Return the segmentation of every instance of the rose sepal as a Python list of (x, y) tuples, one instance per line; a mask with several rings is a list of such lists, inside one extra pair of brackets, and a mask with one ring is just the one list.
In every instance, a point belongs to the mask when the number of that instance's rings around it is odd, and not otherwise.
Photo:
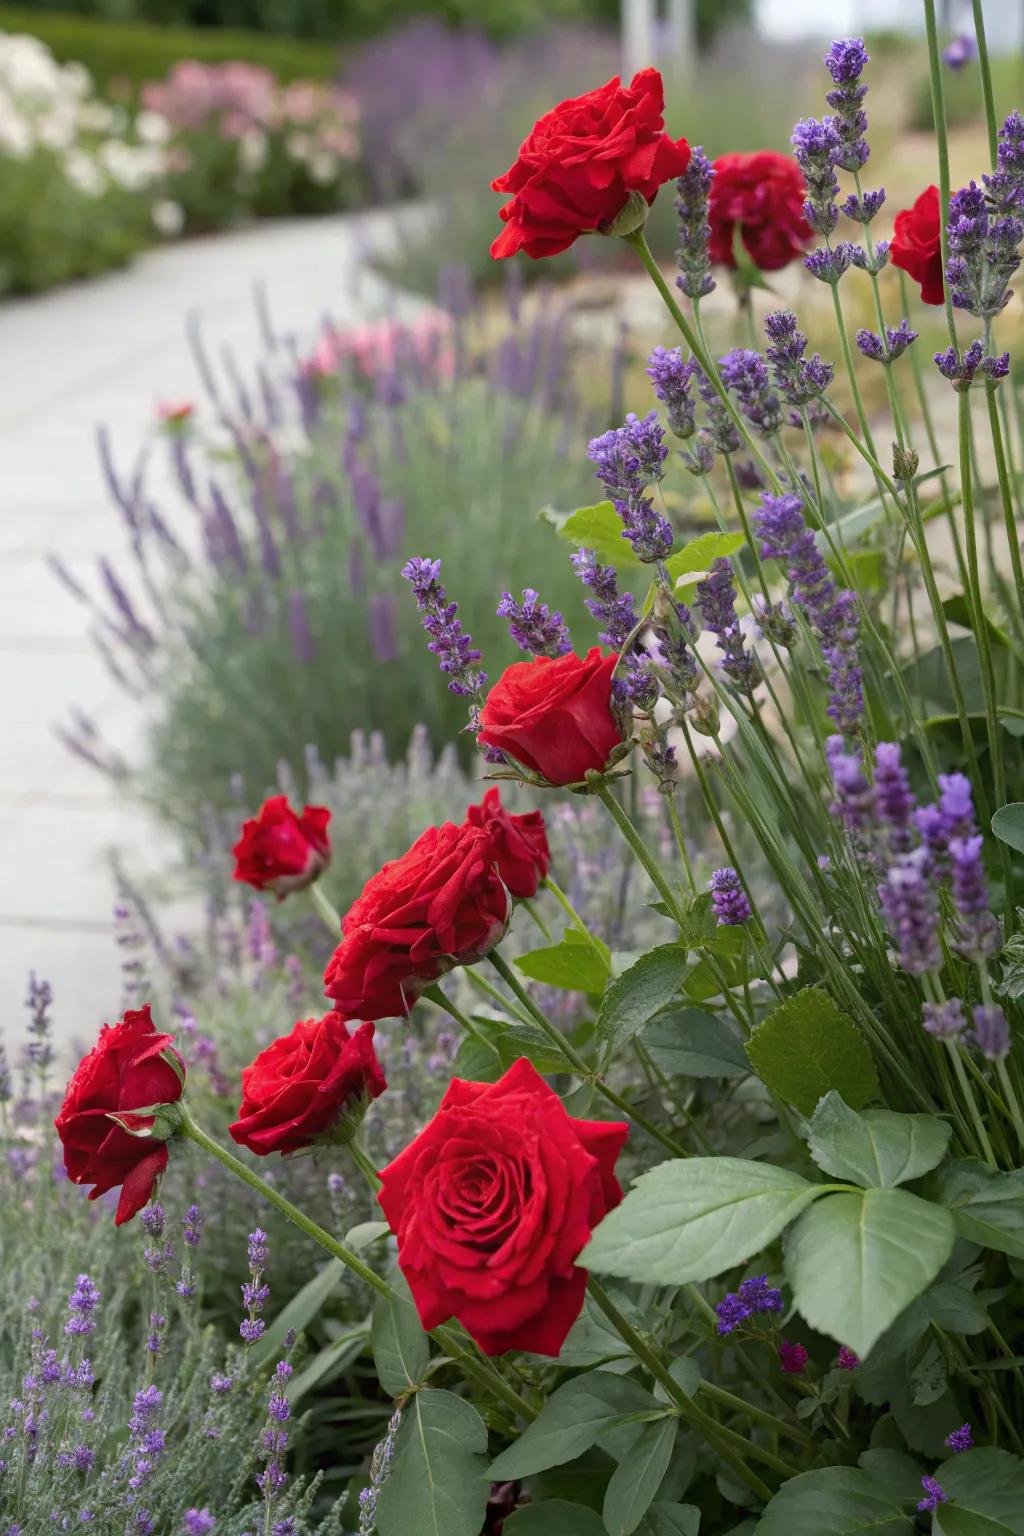
[(133, 1111), (108, 1111), (106, 1116), (133, 1138), (164, 1142), (168, 1141), (181, 1131), (183, 1120), (181, 1104), (177, 1103), (145, 1106)]
[(642, 192), (634, 189), (630, 193), (616, 217), (608, 223), (599, 227), (597, 232), (603, 236), (625, 238), (634, 235), (643, 229), (650, 212), (650, 204)]

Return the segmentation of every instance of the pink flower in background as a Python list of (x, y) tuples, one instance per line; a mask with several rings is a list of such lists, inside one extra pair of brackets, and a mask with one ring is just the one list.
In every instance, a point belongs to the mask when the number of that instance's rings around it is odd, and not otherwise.
[(142, 99), (146, 107), (163, 115), (179, 130), (198, 130), (216, 118), (225, 137), (239, 138), (254, 125), (265, 126), (272, 121), (278, 89), (274, 75), (265, 69), (241, 62), (208, 65), (195, 60), (181, 60), (172, 67), (165, 82), (149, 82), (142, 89)]
[(193, 416), (196, 408), (193, 402), (186, 400), (159, 401), (156, 410), (157, 417), (162, 424), (169, 427), (181, 427)]
[(426, 310), (408, 321), (391, 317), (342, 330), (332, 327), (325, 329), (313, 350), (299, 365), (306, 377), (328, 378), (336, 376), (347, 363), (368, 379), (398, 371), (407, 365), (436, 381), (449, 379), (454, 375), (455, 359), (450, 318), (441, 311)]

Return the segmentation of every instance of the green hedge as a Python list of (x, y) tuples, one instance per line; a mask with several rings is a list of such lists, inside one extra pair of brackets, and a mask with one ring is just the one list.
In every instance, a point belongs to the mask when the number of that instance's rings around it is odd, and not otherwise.
[(164, 76), (173, 63), (185, 57), (211, 63), (239, 59), (265, 66), (283, 80), (330, 78), (337, 72), (339, 53), (336, 45), (239, 30), (173, 27), (111, 22), (96, 17), (0, 4), (0, 31), (31, 34), (41, 39), (61, 62), (75, 60), (84, 64), (102, 86), (114, 78), (124, 78), (135, 84)]

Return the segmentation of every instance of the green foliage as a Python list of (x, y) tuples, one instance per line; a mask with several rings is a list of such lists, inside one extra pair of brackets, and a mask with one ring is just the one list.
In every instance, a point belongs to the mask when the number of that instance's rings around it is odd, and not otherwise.
[(577, 929), (567, 928), (560, 943), (531, 951), (517, 958), (516, 965), (526, 976), (545, 985), (563, 989), (593, 993), (602, 993), (608, 980), (609, 966), (595, 947)]
[(868, 1531), (874, 1536), (909, 1536), (913, 1523), (885, 1486), (865, 1471), (849, 1467), (833, 1467), (801, 1474), (787, 1481), (770, 1502), (756, 1527), (756, 1536), (858, 1536)]
[(392, 1294), (378, 1298), (373, 1311), (370, 1339), (377, 1376), (384, 1391), (395, 1397), (403, 1395), (421, 1383), (428, 1367), (430, 1355), (429, 1343), (421, 1324), (406, 1283), (400, 1272), (396, 1271), (391, 1278)]
[(408, 1536), (411, 1529), (426, 1536), (479, 1536), (489, 1489), (486, 1473), (487, 1431), (481, 1417), (467, 1401), (446, 1391), (426, 1387), (413, 1395), (403, 1411), (394, 1465), (384, 1484), (377, 1508), (378, 1536)]
[(514, 1444), (494, 1461), (489, 1471), (493, 1480), (521, 1479), (574, 1459), (595, 1444), (606, 1431), (615, 1425), (641, 1422), (658, 1414), (657, 1406), (650, 1393), (630, 1378), (598, 1370), (574, 1378), (552, 1393), (542, 1411)]
[(601, 1003), (595, 1026), (597, 1038), (603, 1048), (605, 1063), (611, 1060), (678, 992), (687, 963), (687, 951), (679, 945), (663, 945), (652, 950), (611, 981)]
[(741, 1041), (724, 1021), (699, 1009), (671, 1009), (653, 1019), (643, 1031), (643, 1045), (659, 1068), (671, 1075), (690, 1077), (733, 1077), (750, 1069)]
[[(947, 1536), (971, 1535), (988, 1536), (988, 1530), (982, 1521), (991, 1521), (995, 1531), (1009, 1530), (1015, 1536), (1024, 1536), (1024, 1463), (1019, 1457), (993, 1447), (980, 1447), (955, 1457), (943, 1466), (941, 1480), (951, 1504), (959, 1513), (956, 1523), (947, 1529)], [(978, 1521), (973, 1527), (968, 1523), (972, 1518)]]
[(0, 31), (26, 33), (40, 38), (61, 62), (82, 62), (100, 85), (123, 79), (135, 86), (163, 76), (174, 63), (185, 57), (211, 64), (239, 59), (271, 69), (281, 79), (333, 79), (338, 65), (337, 51), (333, 46), (236, 30), (153, 25), (25, 6), (0, 5)]
[(931, 1196), (951, 1208), (958, 1233), (968, 1240), (1018, 1259), (1024, 1259), (1024, 1170), (1002, 1172), (975, 1161), (957, 1161), (940, 1171), (932, 1183)]
[(994, 835), (1018, 853), (1024, 853), (1024, 803), (1016, 802), (1000, 807), (993, 816), (991, 825)]
[(675, 1417), (665, 1416), (641, 1430), (609, 1481), (602, 1511), (606, 1530), (610, 1536), (631, 1536), (641, 1523), (660, 1487), (671, 1461), (679, 1429), (679, 1420)]
[(760, 1253), (808, 1204), (826, 1192), (827, 1186), (814, 1185), (796, 1174), (771, 1165), (733, 1157), (697, 1158), (662, 1163), (640, 1177), (622, 1204), (602, 1221), (581, 1259), (589, 1269), (639, 1281), (675, 1284), (708, 1279)]
[(951, 1126), (932, 1116), (900, 1114), (878, 1109), (859, 1114), (849, 1108), (838, 1093), (831, 1091), (819, 1102), (810, 1124), (809, 1147), (816, 1164), (832, 1176), (861, 1185), (864, 1189), (895, 1186), (919, 1178), (935, 1167), (945, 1156), (951, 1136)]
[(893, 1320), (929, 1285), (949, 1257), (955, 1239), (954, 1223), (948, 1211), (903, 1190), (887, 1188), (831, 1196), (804, 1212), (786, 1240), (786, 1269), (798, 1310), (810, 1325), (864, 1356)]
[(811, 1115), (820, 1098), (834, 1089), (854, 1108), (861, 1108), (877, 1091), (877, 1078), (870, 1050), (859, 1030), (823, 989), (812, 987), (795, 994), (759, 1025), (747, 1043), (747, 1053), (756, 1072), (769, 1089), (807, 1115)]

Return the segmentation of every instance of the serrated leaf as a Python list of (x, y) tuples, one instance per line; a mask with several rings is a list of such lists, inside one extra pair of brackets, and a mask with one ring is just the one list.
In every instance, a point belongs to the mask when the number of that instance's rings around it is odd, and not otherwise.
[(594, 1029), (603, 1050), (605, 1063), (612, 1059), (678, 992), (688, 963), (687, 951), (679, 945), (669, 944), (654, 948), (608, 984)]
[(786, 1243), (786, 1271), (793, 1289), (795, 1306), (811, 1327), (847, 1345), (863, 1358), (887, 1327), (927, 1287), (949, 1257), (956, 1232), (949, 1212), (901, 1189), (870, 1189), (857, 1194), (835, 1194), (802, 1215)]
[(834, 1089), (820, 1100), (811, 1119), (808, 1145), (815, 1162), (826, 1172), (865, 1187), (893, 1187), (920, 1177), (935, 1167), (945, 1155), (951, 1135), (951, 1125), (927, 1114), (904, 1114), (878, 1108), (857, 1114)]
[(651, 1393), (630, 1378), (603, 1371), (594, 1371), (572, 1379), (553, 1393), (540, 1413), (514, 1444), (499, 1455), (488, 1472), (494, 1482), (523, 1478), (567, 1462), (590, 1448), (604, 1430), (633, 1416), (656, 1410), (657, 1405)]
[(820, 987), (808, 987), (794, 995), (760, 1024), (745, 1045), (754, 1070), (769, 1089), (810, 1117), (820, 1098), (835, 1089), (852, 1108), (859, 1109), (878, 1091), (878, 1082), (870, 1050), (860, 1031)]
[(429, 1342), (421, 1323), (406, 1282), (400, 1271), (396, 1271), (391, 1280), (392, 1292), (379, 1298), (374, 1307), (371, 1326), (371, 1347), (378, 1378), (385, 1392), (395, 1398), (422, 1381), (428, 1368), (430, 1355)]
[(505, 1523), (504, 1529), (508, 1536), (606, 1536), (604, 1525), (599, 1515), (587, 1507), (558, 1499), (551, 1499), (529, 1505), (513, 1514)]
[(517, 958), (515, 964), (525, 975), (545, 985), (566, 990), (600, 994), (604, 989), (609, 979), (609, 967), (591, 945), (570, 939), (568, 934), (559, 944), (540, 948)]
[(643, 1043), (658, 1067), (669, 1075), (709, 1078), (733, 1076), (750, 1071), (742, 1041), (724, 1021), (700, 1009), (681, 1009), (661, 1014), (649, 1023), (643, 1033)]
[(393, 1465), (379, 1495), (376, 1517), (377, 1536), (474, 1536), (479, 1536), (491, 1487), (486, 1474), (487, 1429), (471, 1403), (446, 1391), (428, 1388), (414, 1394), (403, 1410)]
[(1018, 852), (1024, 853), (1024, 802), (1014, 802), (998, 808), (992, 817), (991, 826), (993, 834), (1005, 844)]
[(912, 1530), (911, 1518), (906, 1516), (885, 1487), (859, 1468), (833, 1467), (801, 1474), (785, 1483), (769, 1503), (755, 1529), (755, 1536), (857, 1536), (870, 1532), (872, 1536), (902, 1536)]
[(747, 543), (742, 533), (707, 532), (690, 541), (680, 550), (669, 556), (665, 564), (673, 583), (683, 576), (707, 571), (715, 559), (732, 556)]
[(678, 1285), (708, 1279), (754, 1256), (773, 1240), (810, 1202), (826, 1192), (827, 1186), (815, 1185), (784, 1169), (744, 1159), (713, 1157), (664, 1162), (640, 1177), (622, 1203), (602, 1221), (578, 1262), (589, 1269), (649, 1283)]
[(1024, 1259), (1024, 1169), (1006, 1173), (994, 1170), (979, 1162), (963, 1160), (941, 1169), (929, 1183), (928, 1195), (951, 1209), (959, 1234), (968, 1240), (1019, 1259)]
[[(1024, 1536), (1024, 1461), (1011, 1453), (991, 1447), (980, 1447), (951, 1458), (942, 1464), (940, 1480), (950, 1502), (961, 1510), (1004, 1526), (1015, 1536)], [(969, 1529), (974, 1536), (974, 1529), (962, 1525), (963, 1532)]]
[(678, 1416), (667, 1416), (659, 1421), (646, 1426), (633, 1444), (629, 1454), (619, 1465), (609, 1481), (603, 1505), (603, 1519), (608, 1536), (632, 1536), (654, 1499), (670, 1463), (679, 1427)]
[(559, 534), (578, 547), (591, 549), (602, 563), (607, 563), (619, 568), (635, 568), (641, 565), (630, 544), (623, 536), (623, 523), (610, 500), (574, 510), (558, 527)]

